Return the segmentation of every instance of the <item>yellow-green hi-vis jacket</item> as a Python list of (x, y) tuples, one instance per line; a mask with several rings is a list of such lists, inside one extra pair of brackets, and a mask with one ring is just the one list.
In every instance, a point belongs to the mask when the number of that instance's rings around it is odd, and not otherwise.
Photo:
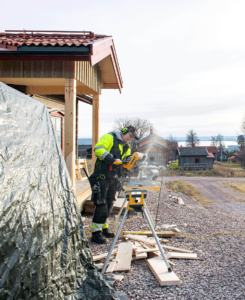
[(94, 173), (98, 175), (103, 174), (107, 175), (107, 173), (111, 175), (115, 174), (116, 167), (115, 169), (113, 166), (114, 172), (110, 173), (109, 170), (109, 166), (113, 164), (113, 163), (117, 158), (123, 160), (125, 156), (126, 157), (130, 155), (131, 155), (131, 146), (123, 142), (120, 131), (113, 131), (113, 132), (103, 135), (99, 141), (97, 143), (94, 148), (94, 152), (96, 157), (97, 157), (97, 161), (96, 161)]
[[(110, 153), (113, 147), (115, 137), (118, 141), (118, 147), (120, 151), (121, 157), (116, 157), (122, 159), (127, 156), (131, 154), (131, 146), (128, 145), (128, 148), (125, 154), (123, 154), (123, 146), (125, 145), (123, 141), (122, 140), (121, 135), (119, 131), (113, 131), (113, 132), (103, 135), (100, 140), (99, 140), (95, 146), (94, 151), (96, 157), (102, 160)], [(112, 155), (115, 153), (111, 153)]]

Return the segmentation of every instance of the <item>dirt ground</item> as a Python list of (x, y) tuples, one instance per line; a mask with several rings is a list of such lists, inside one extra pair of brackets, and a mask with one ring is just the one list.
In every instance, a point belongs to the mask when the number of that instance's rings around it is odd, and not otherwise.
[[(145, 259), (132, 262), (131, 269), (128, 273), (115, 273), (124, 275), (124, 279), (119, 283), (115, 282), (114, 286), (123, 300), (132, 299), (170, 299), (174, 300), (205, 299), (236, 299), (245, 300), (245, 235), (235, 235), (217, 234), (204, 238), (203, 236), (217, 232), (236, 233), (245, 233), (245, 220), (244, 216), (245, 208), (244, 196), (222, 186), (219, 182), (227, 179), (215, 178), (207, 178), (203, 179), (197, 178), (187, 178), (188, 182), (194, 184), (201, 190), (205, 191), (216, 205), (203, 205), (184, 194), (171, 192), (163, 183), (161, 192), (157, 220), (157, 230), (164, 230), (162, 224), (176, 224), (182, 233), (190, 237), (199, 237), (195, 239), (177, 236), (169, 239), (168, 245), (195, 251), (199, 260), (184, 260), (172, 259), (175, 264), (173, 269), (182, 282), (180, 286), (161, 287), (148, 267)], [(138, 212), (137, 216), (131, 215), (124, 224), (123, 230), (150, 230), (147, 222)], [(156, 218), (158, 193), (150, 191), (146, 203), (155, 223)], [(94, 255), (108, 251), (112, 242), (111, 239), (107, 245), (99, 245), (89, 242)], [(187, 206), (178, 205), (169, 195), (181, 197)], [(91, 224), (92, 216), (88, 216), (85, 220), (88, 229)], [(114, 222), (116, 215), (112, 215), (109, 221), (110, 227)], [(172, 176), (163, 180), (173, 180)], [(228, 181), (236, 180), (228, 177)], [(242, 200), (235, 199), (240, 196)], [(179, 180), (185, 180), (182, 176)]]
[[(179, 176), (175, 178), (177, 179), (195, 185), (201, 194), (216, 204), (215, 210), (216, 209), (226, 212), (232, 212), (240, 217), (244, 217), (245, 213), (245, 194), (240, 193), (235, 191), (228, 187), (223, 186), (221, 181), (240, 182), (245, 182), (245, 178), (233, 178), (201, 177), (185, 177)], [(176, 179), (173, 177), (164, 177), (164, 181), (168, 182)]]

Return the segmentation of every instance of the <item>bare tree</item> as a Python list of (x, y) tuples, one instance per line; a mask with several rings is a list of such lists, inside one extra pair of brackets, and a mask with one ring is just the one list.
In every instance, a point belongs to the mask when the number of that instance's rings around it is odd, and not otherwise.
[(242, 135), (238, 135), (237, 140), (238, 145), (240, 149), (240, 151), (244, 151), (245, 149), (245, 140), (244, 135), (240, 134)]
[(223, 135), (219, 134), (218, 134), (216, 138), (218, 148), (221, 150), (226, 147), (225, 146)]
[(217, 146), (217, 140), (215, 136), (211, 136), (211, 146)]
[[(150, 133), (150, 129), (152, 128), (152, 124), (149, 120), (145, 119), (137, 118), (120, 118), (115, 120), (115, 123), (113, 127), (114, 130), (122, 130), (123, 128), (128, 126), (131, 125), (135, 127), (137, 131), (137, 134), (139, 137), (141, 139)], [(132, 148), (132, 152), (134, 152), (136, 149), (136, 145), (135, 140), (134, 140), (130, 142), (130, 144)]]
[(242, 120), (242, 122), (241, 129), (244, 136), (245, 134), (245, 114)]
[(176, 156), (177, 144), (176, 138), (174, 138), (170, 133), (168, 140), (168, 144), (169, 156), (169, 160), (176, 160)]
[(199, 143), (200, 142), (198, 137), (196, 133), (192, 130), (190, 130), (186, 136), (186, 142), (187, 146), (189, 146), (194, 147), (198, 145)]

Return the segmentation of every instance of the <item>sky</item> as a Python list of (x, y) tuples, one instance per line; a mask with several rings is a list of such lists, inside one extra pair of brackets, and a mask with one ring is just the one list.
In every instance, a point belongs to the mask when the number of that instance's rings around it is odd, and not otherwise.
[[(245, 9), (245, 0), (164, 0), (138, 1), (96, 0), (44, 1), (14, 0), (10, 1), (0, 0), (0, 32), (7, 30), (85, 30), (100, 34), (112, 35), (114, 40), (123, 80), (123, 89), (121, 95), (118, 90), (102, 90), (100, 105), (100, 136), (112, 130), (115, 119), (129, 117), (147, 118), (153, 125), (154, 132), (164, 137), (173, 136), (185, 136), (189, 130), (193, 129), (199, 136), (213, 136), (219, 134), (232, 136), (240, 133), (240, 127), (245, 111), (245, 43), (244, 35), (245, 21), (244, 15)], [(79, 109), (79, 138), (88, 138), (92, 137), (92, 107), (81, 102)]]

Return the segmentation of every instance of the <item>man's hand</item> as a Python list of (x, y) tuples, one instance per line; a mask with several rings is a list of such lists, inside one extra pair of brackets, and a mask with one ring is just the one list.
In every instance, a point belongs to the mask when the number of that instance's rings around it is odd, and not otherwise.
[(119, 159), (115, 159), (115, 162), (123, 162)]

